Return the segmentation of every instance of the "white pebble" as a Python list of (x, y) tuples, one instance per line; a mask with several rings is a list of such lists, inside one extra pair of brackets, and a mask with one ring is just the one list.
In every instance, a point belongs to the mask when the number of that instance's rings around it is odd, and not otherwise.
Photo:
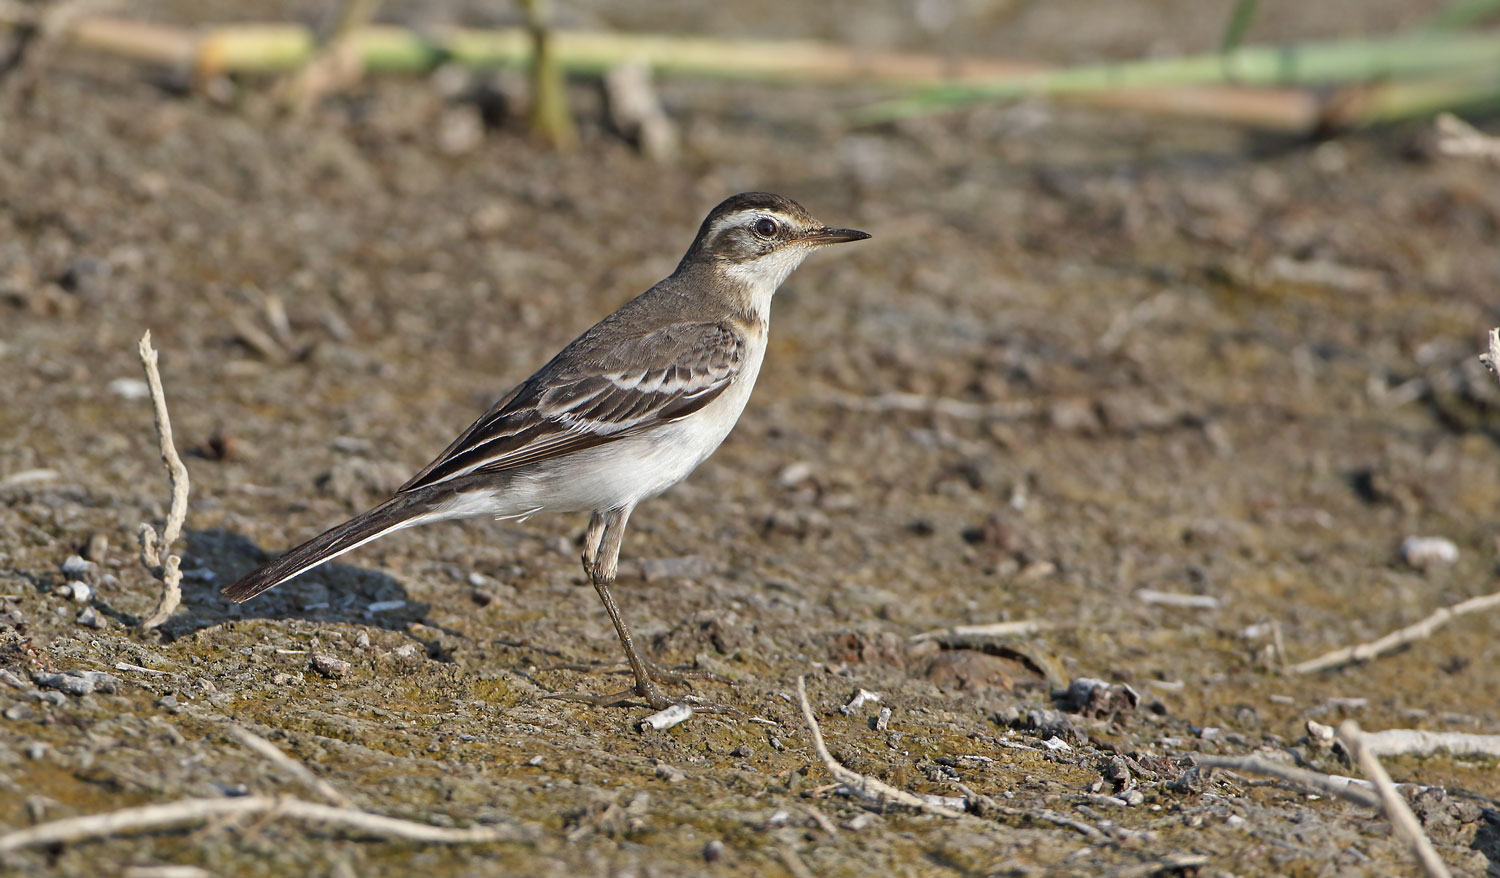
[(1403, 541), (1400, 548), (1400, 553), (1404, 562), (1417, 569), (1426, 569), (1440, 565), (1449, 565), (1458, 561), (1459, 551), (1453, 541), (1440, 537), (1424, 537), (1410, 536)]
[(143, 380), (131, 378), (119, 378), (109, 382), (108, 391), (128, 400), (135, 400), (148, 398), (150, 394), (149, 385)]

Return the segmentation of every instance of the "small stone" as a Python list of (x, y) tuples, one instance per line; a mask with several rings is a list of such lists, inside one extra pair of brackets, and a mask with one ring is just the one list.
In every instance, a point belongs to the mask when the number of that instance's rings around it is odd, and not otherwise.
[(707, 843), (703, 850), (703, 857), (705, 861), (711, 863), (719, 861), (724, 855), (726, 849), (724, 844), (721, 840), (715, 839)]
[(886, 731), (892, 714), (890, 707), (883, 707), (874, 721), (874, 731)]
[(878, 823), (880, 818), (876, 814), (869, 812), (863, 812), (847, 820), (843, 825), (844, 828), (851, 831), (861, 831), (871, 827)]
[(58, 589), (60, 595), (77, 603), (84, 604), (88, 603), (92, 596), (92, 589), (87, 583), (77, 580), (66, 583)]
[(753, 749), (747, 745), (741, 745), (730, 751), (730, 755), (742, 759), (751, 757), (754, 753)]
[(678, 783), (684, 780), (686, 776), (683, 771), (666, 763), (658, 763), (655, 768), (655, 773), (656, 777), (670, 783)]
[(471, 592), (470, 597), (474, 604), (481, 607), (488, 606), (495, 601), (495, 597), (494, 593), (484, 588), (474, 587)]
[(110, 382), (107, 387), (110, 392), (127, 400), (137, 400), (149, 398), (150, 394), (149, 385), (143, 380), (132, 378), (119, 378)]
[(76, 554), (68, 557), (60, 566), (62, 573), (70, 580), (81, 580), (87, 582), (96, 582), (99, 574), (99, 565), (87, 560)]
[(84, 608), (78, 615), (76, 619), (76, 623), (83, 626), (96, 629), (103, 629), (107, 624), (104, 618), (97, 613), (92, 606)]
[(395, 649), (393, 654), (403, 658), (413, 658), (417, 656), (419, 651), (417, 645), (409, 643)]
[(314, 653), (310, 660), (310, 666), (319, 673), (328, 678), (341, 678), (349, 672), (352, 666), (350, 662), (329, 655)]
[(288, 685), (297, 681), (299, 676), (285, 672), (277, 672), (272, 679), (272, 684), (279, 687)]
[(95, 532), (90, 537), (85, 550), (85, 556), (88, 560), (97, 564), (102, 564), (105, 560), (108, 552), (109, 542), (107, 535), (102, 532)]
[(1441, 537), (1427, 537), (1409, 536), (1400, 545), (1400, 554), (1403, 561), (1411, 567), (1421, 570), (1454, 564), (1458, 560), (1459, 550), (1452, 541)]
[(27, 744), (24, 750), (26, 757), (34, 761), (41, 760), (45, 755), (47, 748), (47, 744), (39, 741), (32, 741)]
[(8, 720), (17, 722), (24, 721), (33, 721), (39, 719), (40, 715), (30, 705), (23, 703), (16, 703), (5, 709), (2, 715)]
[(357, 648), (368, 648), (371, 644), (370, 636), (367, 631), (362, 630), (357, 633), (355, 640)]
[(33, 672), (32, 679), (39, 686), (58, 690), (74, 696), (82, 696), (98, 692), (107, 694), (116, 692), (120, 684), (119, 679), (110, 674), (99, 671), (88, 670), (59, 673)]

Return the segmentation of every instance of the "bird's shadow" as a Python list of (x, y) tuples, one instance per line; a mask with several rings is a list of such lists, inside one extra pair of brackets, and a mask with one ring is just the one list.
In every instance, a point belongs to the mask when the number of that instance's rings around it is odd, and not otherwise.
[[(411, 600), (406, 588), (387, 574), (346, 564), (329, 563), (240, 605), (220, 595), (220, 589), (241, 575), (274, 558), (276, 554), (263, 550), (244, 535), (222, 529), (188, 531), (184, 566), (189, 572), (182, 584), (182, 601), (176, 613), (157, 630), (164, 641), (170, 642), (225, 623), (250, 619), (297, 619), (322, 623), (363, 625), (403, 632), (425, 647), (430, 654), (442, 658), (440, 645), (416, 635), (410, 628), (416, 623), (462, 638), (461, 634), (426, 620), (430, 604)], [(198, 570), (213, 571), (212, 578), (190, 575)]]

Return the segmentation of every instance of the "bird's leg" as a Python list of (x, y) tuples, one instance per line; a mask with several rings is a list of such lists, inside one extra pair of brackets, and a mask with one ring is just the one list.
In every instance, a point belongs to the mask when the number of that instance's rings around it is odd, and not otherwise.
[(643, 698), (653, 709), (662, 710), (671, 703), (661, 691), (649, 673), (647, 665), (637, 653), (631, 633), (609, 591), (609, 586), (614, 583), (618, 569), (618, 556), (627, 522), (633, 506), (594, 513), (585, 537), (584, 558), (586, 571), (609, 615), (623, 646), (627, 661), (637, 681), (634, 689), (604, 697), (600, 704), (616, 703), (633, 693)]

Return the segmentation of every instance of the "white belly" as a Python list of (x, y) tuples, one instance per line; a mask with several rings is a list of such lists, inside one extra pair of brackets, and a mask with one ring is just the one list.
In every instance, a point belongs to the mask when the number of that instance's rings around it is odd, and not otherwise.
[(696, 413), (637, 436), (619, 440), (538, 465), (517, 475), (503, 491), (466, 493), (454, 499), (429, 520), (485, 515), (516, 517), (545, 512), (568, 512), (602, 510), (629, 506), (662, 492), (684, 478), (715, 451), (733, 428), (749, 399), (764, 356), (764, 345), (753, 346), (739, 378), (718, 397)]

